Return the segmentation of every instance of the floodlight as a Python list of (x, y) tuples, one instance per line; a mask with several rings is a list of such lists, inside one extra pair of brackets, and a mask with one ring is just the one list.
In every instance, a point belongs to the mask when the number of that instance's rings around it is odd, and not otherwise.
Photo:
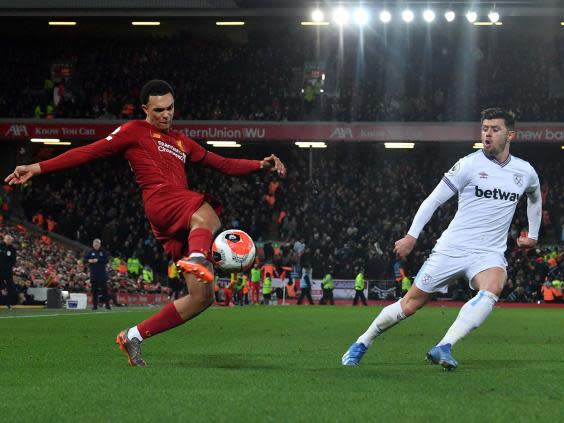
[(466, 13), (466, 20), (467, 18), (468, 22), (473, 23), (476, 21), (478, 16), (476, 11), (471, 10)]
[(403, 20), (407, 23), (409, 23), (413, 21), (414, 17), (414, 13), (409, 9), (404, 9), (406, 10), (403, 10), (401, 15)]
[(339, 7), (340, 8), (335, 9), (333, 13), (333, 19), (335, 23), (342, 26), (343, 25), (347, 24), (349, 19), (349, 14), (347, 10), (343, 8)]
[(384, 10), (380, 12), (379, 17), (380, 21), (384, 23), (386, 23), (390, 22), (392, 17), (390, 12), (386, 10)]
[(434, 20), (436, 16), (434, 11), (430, 9), (428, 9), (423, 12), (423, 17), (425, 21), (429, 23), (433, 21), (435, 21)]
[(488, 15), (490, 22), (495, 23), (499, 21), (500, 17), (499, 13), (495, 11), (490, 11)]
[(362, 26), (366, 25), (368, 23), (369, 19), (369, 15), (366, 9), (360, 8), (359, 8), (354, 11), (354, 19), (357, 24), (357, 25)]
[(311, 18), (313, 22), (322, 22), (324, 19), (324, 14), (320, 9), (316, 9), (312, 11)]

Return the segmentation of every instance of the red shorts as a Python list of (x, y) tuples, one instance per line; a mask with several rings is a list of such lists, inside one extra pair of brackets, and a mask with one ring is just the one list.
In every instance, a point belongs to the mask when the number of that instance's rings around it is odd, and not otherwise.
[(258, 290), (256, 291), (260, 290), (260, 282), (250, 282), (250, 288), (253, 290)]
[(191, 218), (194, 213), (206, 202), (210, 203), (218, 215), (221, 210), (221, 205), (215, 200), (212, 197), (186, 189), (173, 187), (162, 187), (157, 191), (144, 200), (146, 215), (151, 225), (152, 230), (156, 239), (163, 243), (165, 252), (171, 254), (174, 261), (176, 261), (188, 254), (188, 238)]

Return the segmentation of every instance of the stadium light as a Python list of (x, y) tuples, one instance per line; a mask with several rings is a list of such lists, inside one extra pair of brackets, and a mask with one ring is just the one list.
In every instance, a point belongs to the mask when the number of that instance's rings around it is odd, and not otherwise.
[(311, 20), (314, 22), (320, 22), (324, 21), (324, 14), (320, 9), (316, 9), (312, 11), (311, 16)]
[(333, 11), (333, 19), (335, 23), (341, 26), (346, 25), (348, 22), (349, 18), (349, 14), (347, 10), (341, 7), (338, 8)]
[(240, 145), (237, 141), (207, 141), (206, 143), (214, 147), (227, 148), (236, 148), (241, 147), (241, 143)]
[(242, 21), (216, 21), (216, 26), (244, 26), (246, 22)]
[(403, 20), (407, 23), (409, 23), (413, 21), (414, 17), (414, 13), (410, 9), (406, 9), (402, 11), (401, 15)]
[(302, 21), (301, 24), (303, 26), (326, 26), (330, 25), (330, 22), (324, 21), (314, 22), (316, 21)]
[(44, 142), (56, 143), (60, 142), (60, 139), (56, 138), (31, 138), (30, 141), (34, 143), (46, 143)]
[(383, 23), (388, 23), (390, 22), (392, 17), (390, 12), (388, 10), (384, 10), (380, 12), (379, 17), (380, 21)]
[(133, 21), (130, 23), (134, 26), (159, 26), (161, 22), (157, 21)]
[(473, 23), (476, 21), (478, 16), (476, 11), (471, 10), (467, 12), (465, 16), (468, 21), (468, 22)]
[(449, 10), (445, 12), (444, 16), (447, 21), (447, 22), (451, 22), (455, 19), (456, 15), (454, 11), (450, 10)]
[(495, 23), (499, 21), (500, 17), (499, 13), (493, 10), (489, 12), (488, 17), (490, 21), (490, 22)]
[(489, 21), (477, 21), (473, 23), (473, 25), (478, 26), (500, 26), (504, 24), (500, 21), (494, 23)]
[(74, 21), (50, 21), (47, 23), (51, 26), (76, 26), (78, 22)]
[(434, 11), (430, 9), (426, 9), (423, 13), (423, 18), (426, 22), (430, 23), (434, 21), (436, 16)]
[(362, 8), (359, 8), (354, 11), (353, 16), (355, 21), (357, 25), (362, 26), (366, 25), (369, 21), (369, 15), (367, 10)]
[(414, 143), (410, 142), (385, 142), (384, 144), (386, 149), (413, 149), (415, 145)]
[(482, 149), (483, 147), (483, 143), (479, 142), (475, 142), (473, 145), (473, 149)]
[(300, 148), (327, 148), (327, 146), (325, 142), (302, 142), (298, 141), (294, 144)]
[(59, 142), (44, 142), (44, 145), (56, 145), (60, 146), (71, 145), (71, 142), (67, 141), (63, 141)]

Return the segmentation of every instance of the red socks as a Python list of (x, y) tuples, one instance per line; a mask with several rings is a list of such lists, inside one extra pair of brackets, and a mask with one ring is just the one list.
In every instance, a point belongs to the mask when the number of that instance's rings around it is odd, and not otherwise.
[(173, 328), (184, 323), (184, 321), (177, 311), (173, 303), (171, 302), (163, 307), (161, 310), (149, 318), (137, 325), (140, 334), (144, 339)]
[(213, 236), (211, 231), (207, 229), (203, 228), (196, 228), (191, 230), (189, 234), (188, 241), (189, 254), (197, 252), (202, 254), (207, 257), (209, 254), (210, 250), (213, 240)]

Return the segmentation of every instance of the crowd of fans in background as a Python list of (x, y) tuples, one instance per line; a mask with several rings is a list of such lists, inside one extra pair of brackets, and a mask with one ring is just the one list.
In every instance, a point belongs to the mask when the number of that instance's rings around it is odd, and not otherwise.
[[(240, 228), (250, 233), (258, 245), (261, 264), (270, 263), (281, 273), (283, 269), (312, 268), (313, 277), (321, 279), (328, 271), (336, 278), (353, 279), (362, 268), (368, 280), (393, 281), (396, 259), (392, 252), (392, 242), (404, 235), (419, 205), (457, 158), (469, 152), (458, 147), (430, 146), (409, 152), (391, 153), (376, 144), (350, 146), (342, 144), (314, 154), (314, 179), (308, 180), (308, 155), (294, 149), (279, 153), (288, 164), (289, 171), (286, 179), (272, 178), (266, 181), (256, 175), (237, 178), (227, 177), (204, 168), (189, 168), (190, 187), (198, 191), (208, 193), (222, 201), (224, 210), (221, 217), (224, 228)], [(44, 230), (50, 230), (87, 245), (97, 236), (115, 259), (112, 277), (114, 289), (161, 292), (167, 285), (168, 258), (154, 238), (143, 215), (140, 197), (130, 170), (121, 157), (99, 161), (62, 173), (43, 175), (20, 189), (21, 203), (27, 219)], [(508, 282), (503, 299), (530, 301), (543, 298), (543, 283), (562, 280), (564, 235), (564, 174), (558, 156), (551, 157), (530, 148), (522, 154), (535, 166), (541, 179), (544, 210), (541, 237), (544, 247), (527, 251), (516, 250), (515, 239), (527, 228), (526, 201), (521, 201), (508, 236)], [(31, 250), (22, 249), (21, 273), (27, 284), (56, 283), (62, 286), (87, 286), (84, 271), (76, 264), (80, 256), (51, 246), (45, 239), (19, 234), (20, 240)], [(401, 266), (409, 277), (413, 278), (440, 234), (447, 226), (457, 209), (456, 200), (451, 200), (439, 209), (420, 237), (415, 250)], [(145, 281), (141, 269), (134, 276), (128, 271), (127, 260), (138, 257), (141, 268), (151, 269), (152, 282)], [(453, 289), (453, 295), (468, 296), (468, 287), (462, 283)], [(230, 153), (250, 157), (262, 157), (258, 147), (245, 152)], [(31, 265), (36, 258), (39, 265)]]
[[(39, 49), (36, 39), (21, 37), (5, 45), (0, 71), (3, 81), (10, 81), (0, 99), (1, 118), (40, 118), (134, 119), (143, 117), (138, 102), (139, 89), (149, 77), (167, 79), (175, 87), (176, 119), (209, 120), (476, 121), (481, 108), (492, 105), (509, 106), (521, 121), (562, 121), (564, 79), (559, 38), (544, 31), (523, 36), (523, 28), (504, 30), (503, 37), (488, 29), (458, 26), (430, 31), (415, 27), (411, 31), (367, 32), (361, 44), (358, 37), (331, 32), (276, 29), (249, 31), (245, 39), (201, 37), (183, 32), (154, 37), (68, 36), (63, 44), (56, 34), (47, 37)], [(330, 272), (334, 277), (352, 279), (363, 268), (369, 280), (397, 280), (394, 269), (402, 268), (413, 278), (436, 240), (457, 211), (454, 199), (438, 210), (419, 240), (415, 250), (406, 262), (398, 263), (392, 253), (392, 242), (404, 235), (421, 201), (429, 194), (445, 170), (468, 151), (442, 145), (420, 148), (408, 153), (388, 153), (377, 144), (338, 144), (314, 155), (313, 178), (308, 178), (308, 155), (283, 146), (277, 153), (288, 163), (289, 173), (286, 179), (251, 177), (231, 178), (200, 168), (189, 169), (190, 186), (197, 191), (209, 193), (223, 202), (222, 226), (245, 229), (258, 243), (260, 260), (282, 270), (312, 267), (315, 279)], [(139, 192), (125, 160), (114, 157), (58, 174), (41, 176), (13, 192), (3, 191), (0, 205), (5, 216), (12, 201), (17, 214), (47, 233), (56, 233), (85, 245), (98, 237), (113, 257), (112, 289), (138, 292), (165, 289), (169, 261), (152, 235), (144, 215)], [(503, 298), (530, 301), (544, 297), (550, 282), (562, 280), (564, 232), (564, 173), (560, 157), (529, 149), (522, 156), (535, 166), (542, 182), (544, 212), (541, 236), (545, 247), (529, 251), (516, 250), (514, 241), (527, 226), (524, 201), (520, 204), (508, 237), (509, 279)], [(37, 236), (21, 227), (2, 226), (15, 237), (20, 257), (15, 273), (22, 286), (56, 284), (74, 291), (89, 289), (79, 252), (65, 249), (45, 235)], [(264, 153), (258, 145), (231, 154), (259, 158)], [(127, 266), (128, 259), (138, 259), (142, 270), (133, 274)], [(46, 159), (54, 151), (43, 150), (32, 159)], [(18, 163), (28, 163), (32, 161), (23, 148)], [(466, 295), (468, 289), (460, 284), (459, 295)], [(147, 284), (150, 273), (155, 279)]]
[(549, 32), (523, 34), (524, 28), (503, 28), (503, 36), (490, 29), (458, 27), (428, 32), (426, 28), (413, 28), (409, 31), (395, 31), (384, 36), (378, 32), (365, 32), (363, 44), (350, 34), (341, 40), (337, 31), (313, 32), (286, 28), (250, 31), (245, 41), (221, 37), (204, 39), (193, 34), (181, 33), (156, 37), (68, 37), (62, 42), (54, 35), (48, 36), (39, 49), (35, 39), (21, 37), (5, 46), (0, 71), (3, 80), (10, 81), (0, 101), (0, 117), (127, 119), (142, 117), (138, 103), (139, 89), (150, 76), (165, 79), (176, 88), (176, 118), (190, 120), (253, 120), (430, 121), (472, 121), (477, 118), (481, 105), (509, 105), (516, 113), (520, 121), (560, 121), (564, 102), (564, 70), (560, 59), (562, 50), (560, 38)]

